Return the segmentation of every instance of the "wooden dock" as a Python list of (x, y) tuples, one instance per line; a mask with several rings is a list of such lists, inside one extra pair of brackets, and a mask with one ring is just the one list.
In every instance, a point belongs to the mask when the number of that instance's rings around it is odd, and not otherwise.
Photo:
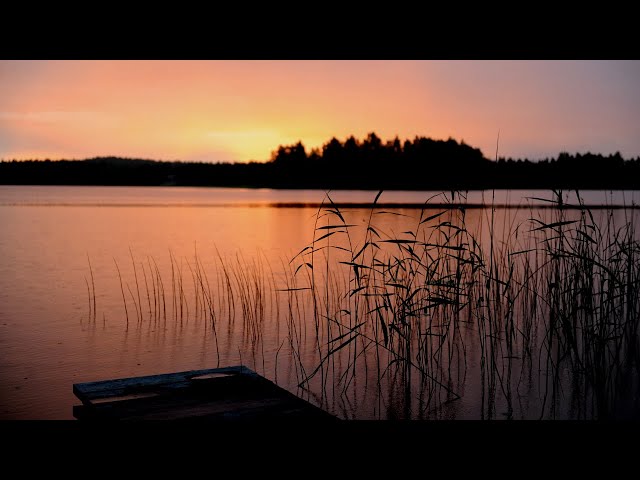
[(294, 418), (324, 421), (331, 421), (337, 418), (276, 385), (245, 366), (235, 366), (223, 368), (189, 371), (176, 373), (73, 384), (73, 392), (83, 403), (73, 407), (74, 417), (80, 420), (166, 420), (189, 419), (220, 420), (253, 420)]

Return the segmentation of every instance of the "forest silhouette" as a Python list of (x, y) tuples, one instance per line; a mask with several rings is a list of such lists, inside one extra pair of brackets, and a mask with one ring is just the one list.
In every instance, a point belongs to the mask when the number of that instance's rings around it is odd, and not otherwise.
[(640, 158), (624, 160), (618, 152), (604, 156), (600, 154), (560, 153), (557, 158), (536, 160), (504, 158), (490, 160), (478, 149), (453, 139), (439, 140), (419, 136), (402, 141), (398, 137), (384, 142), (374, 133), (370, 133), (361, 141), (352, 136), (343, 141), (333, 138), (319, 148), (308, 151), (301, 142), (292, 145), (280, 146), (273, 152), (269, 162), (227, 163), (172, 162), (115, 157), (100, 157), (83, 160), (7, 160), (0, 162), (0, 185), (107, 185), (140, 186), (165, 185), (268, 188), (441, 190), (458, 189), (546, 189), (551, 188), (574, 189), (640, 189)]

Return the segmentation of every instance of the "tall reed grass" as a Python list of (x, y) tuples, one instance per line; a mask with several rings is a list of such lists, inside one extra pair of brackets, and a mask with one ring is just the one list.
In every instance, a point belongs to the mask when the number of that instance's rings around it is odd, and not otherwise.
[[(327, 194), (326, 205), (318, 209), (315, 239), (298, 255), (296, 274), (306, 280), (303, 292), (311, 298), (319, 361), (299, 385), (308, 385), (318, 375), (323, 389), (328, 379), (345, 393), (360, 374), (374, 367), (378, 383), (384, 376), (400, 380), (404, 394), (405, 415), (411, 418), (436, 415), (448, 403), (462, 400), (468, 363), (480, 363), (480, 418), (496, 418), (499, 403), (503, 417), (514, 418), (514, 405), (523, 396), (536, 394), (540, 400), (539, 418), (603, 418), (637, 416), (640, 394), (638, 322), (640, 282), (640, 246), (632, 217), (625, 212), (625, 222), (616, 226), (612, 209), (598, 212), (604, 217), (597, 220), (576, 191), (577, 204), (568, 205), (558, 190), (545, 219), (532, 208), (530, 218), (517, 224), (504, 212), (501, 228), (497, 229), (494, 205), (489, 206), (485, 223), (476, 223), (474, 232), (467, 227), (464, 192), (441, 193), (440, 200), (457, 206), (429, 214), (429, 199), (417, 217), (408, 220), (414, 226), (400, 233), (382, 231), (373, 221), (374, 217), (405, 214), (375, 209), (380, 193), (375, 198), (367, 222), (362, 227), (349, 222)], [(522, 395), (523, 386), (535, 377), (538, 384)], [(478, 345), (476, 358), (468, 357), (470, 343)], [(360, 242), (354, 241), (356, 229), (361, 229)]]
[[(278, 361), (288, 362), (295, 370), (296, 383), (285, 387), (305, 393), (318, 404), (346, 418), (359, 417), (358, 408), (374, 409), (376, 418), (454, 418), (463, 410), (478, 418), (636, 418), (640, 409), (640, 348), (638, 332), (640, 305), (640, 247), (632, 210), (624, 210), (621, 224), (617, 223), (613, 210), (590, 211), (576, 192), (577, 203), (569, 206), (559, 190), (544, 211), (527, 206), (528, 218), (502, 211), (498, 216), (490, 203), (479, 221), (467, 222), (466, 193), (454, 191), (431, 196), (420, 211), (377, 209), (380, 191), (365, 215), (339, 208), (328, 194), (316, 213), (312, 241), (292, 259), (284, 259), (276, 271), (263, 254), (254, 258), (217, 256), (207, 266), (195, 249), (192, 258), (178, 257), (169, 251), (169, 268), (162, 270), (154, 258), (137, 259), (130, 250), (132, 279), (123, 279), (116, 261), (127, 329), (130, 311), (135, 313), (135, 326), (202, 324), (215, 340), (217, 365), (225, 358), (223, 341), (232, 332), (242, 332), (243, 359), (252, 358), (255, 366), (277, 382)], [(89, 302), (89, 318), (96, 321), (95, 292), (85, 277)], [(276, 362), (273, 374), (265, 371), (265, 355)], [(276, 339), (269, 343), (278, 347), (265, 351), (265, 337)], [(431, 202), (452, 207), (433, 210)]]

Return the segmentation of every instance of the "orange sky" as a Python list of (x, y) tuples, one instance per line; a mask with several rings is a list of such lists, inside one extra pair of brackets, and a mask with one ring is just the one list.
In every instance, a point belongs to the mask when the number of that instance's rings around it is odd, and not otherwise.
[(352, 133), (361, 139), (372, 130), (384, 139), (395, 137), (408, 138), (419, 135), (445, 139), (449, 136), (480, 148), (487, 157), (494, 157), (497, 134), (500, 130), (500, 156), (539, 158), (558, 155), (559, 151), (612, 153), (619, 150), (625, 157), (640, 156), (640, 61), (131, 61), (0, 61), (0, 159), (27, 158), (79, 158), (112, 155), (170, 160), (221, 161), (267, 160), (278, 145), (302, 141), (308, 148), (321, 145), (333, 136), (343, 139)]

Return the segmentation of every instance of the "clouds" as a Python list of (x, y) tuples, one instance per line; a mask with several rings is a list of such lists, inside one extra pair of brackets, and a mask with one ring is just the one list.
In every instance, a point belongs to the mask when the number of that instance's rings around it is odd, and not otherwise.
[(516, 157), (554, 156), (561, 150), (609, 153), (618, 149), (626, 156), (640, 156), (640, 62), (480, 61), (53, 61), (0, 62), (0, 159), (36, 152), (56, 158), (107, 154), (165, 159), (204, 160), (266, 160), (279, 144), (303, 141), (308, 148), (318, 146), (331, 137), (362, 136), (373, 129), (382, 137), (425, 135), (443, 139), (451, 136), (481, 148), (487, 156), (493, 156), (497, 131), (501, 131), (501, 154)]
[(90, 140), (104, 135), (104, 133), (117, 128), (119, 122), (115, 116), (100, 112), (82, 111), (0, 111), (0, 158), (34, 158), (38, 157), (57, 158), (69, 157), (74, 158), (80, 158), (94, 155), (94, 149), (98, 144), (91, 145)]

